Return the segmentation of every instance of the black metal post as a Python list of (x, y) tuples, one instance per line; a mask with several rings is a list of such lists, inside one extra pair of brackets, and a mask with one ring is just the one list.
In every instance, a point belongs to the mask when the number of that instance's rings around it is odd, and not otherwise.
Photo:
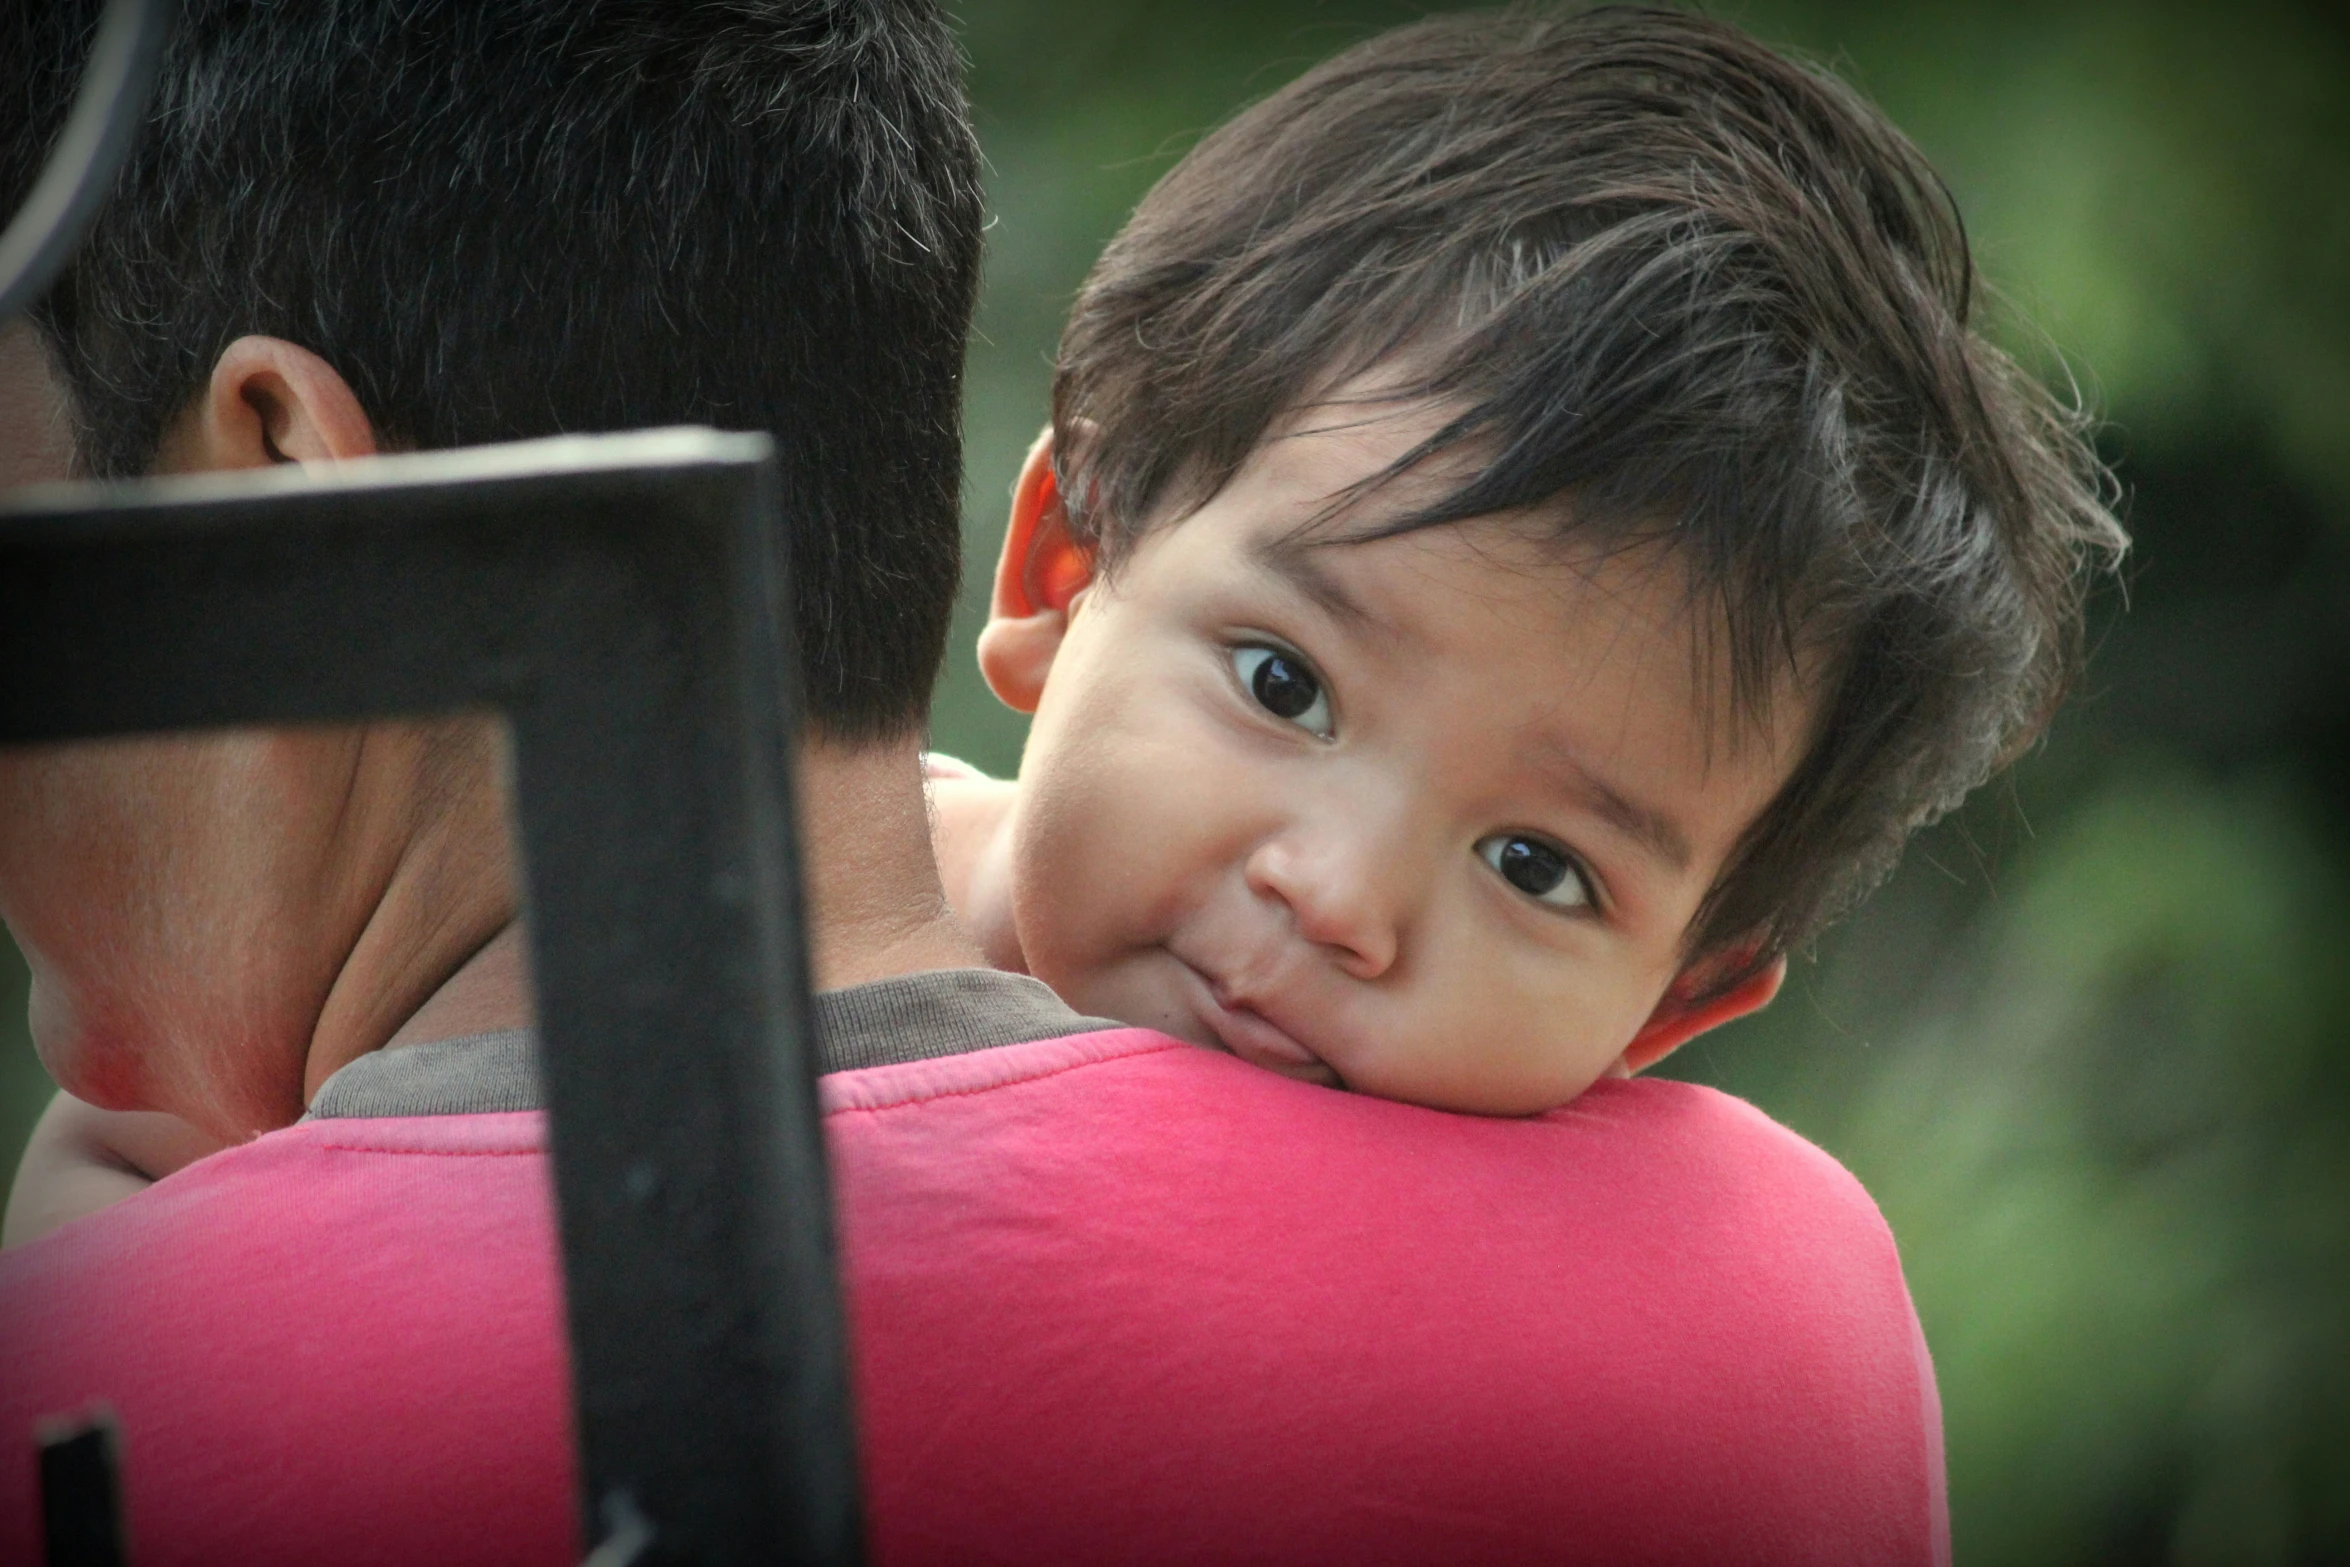
[(128, 1561), (119, 1480), (119, 1440), (113, 1420), (103, 1409), (38, 1432), (40, 1489), (46, 1567), (125, 1567)]
[(372, 460), (321, 476), (276, 473), (23, 493), (0, 517), (0, 744), (131, 732), (495, 708), (510, 720), (564, 1253), (589, 1536), (649, 1526), (644, 1560), (719, 1564), (856, 1559), (855, 1474), (826, 1182), (815, 1104), (790, 792), (788, 652), (779, 633), (778, 493), (765, 437), (674, 431)]

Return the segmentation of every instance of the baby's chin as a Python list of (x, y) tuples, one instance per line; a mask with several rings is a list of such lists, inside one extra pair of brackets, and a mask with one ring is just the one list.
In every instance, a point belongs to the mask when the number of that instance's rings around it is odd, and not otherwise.
[(1248, 1053), (1220, 1039), (1210, 1038), (1189, 1040), (1195, 1045), (1240, 1059), (1250, 1065), (1293, 1080), (1344, 1091), (1350, 1087), (1333, 1066), (1318, 1058), (1302, 1061), (1266, 1058)]
[(1508, 1073), (1431, 1070), (1425, 1060), (1404, 1062), (1398, 1071), (1392, 1058), (1371, 1057), (1348, 1062), (1343, 1085), (1357, 1094), (1453, 1113), (1501, 1119), (1524, 1119), (1566, 1107), (1610, 1074), (1602, 1070), (1520, 1075)]
[(1180, 960), (1160, 951), (1109, 967), (1082, 974), (1048, 972), (1056, 967), (1048, 963), (1035, 973), (1081, 1013), (1155, 1031), (1293, 1079), (1335, 1088), (1347, 1087), (1340, 1073), (1318, 1054), (1247, 1008), (1236, 1013), (1216, 1005), (1203, 980)]
[(1029, 972), (1052, 988), (1072, 1009), (1087, 1016), (1105, 1019), (1131, 1027), (1150, 1029), (1192, 1044), (1214, 1049), (1223, 1048), (1212, 1032), (1187, 1003), (1177, 987), (1142, 963), (1134, 962), (1075, 970), (1048, 962), (1032, 962)]
[(1237, 1015), (1220, 1011), (1184, 976), (1198, 973), (1170, 954), (1154, 952), (1080, 973), (1036, 972), (1078, 1012), (1156, 1031), (1294, 1080), (1441, 1111), (1498, 1118), (1525, 1118), (1563, 1107), (1610, 1073), (1603, 1069), (1522, 1077), (1514, 1073), (1437, 1072), (1394, 1039), (1372, 1041), (1318, 1038), (1307, 1045), (1245, 1008)]

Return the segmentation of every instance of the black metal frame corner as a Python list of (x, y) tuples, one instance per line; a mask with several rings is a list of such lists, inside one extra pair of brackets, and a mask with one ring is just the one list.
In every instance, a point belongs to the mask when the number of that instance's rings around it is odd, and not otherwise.
[[(853, 1561), (858, 1553), (853, 1440), (810, 1037), (790, 790), (791, 680), (781, 625), (776, 479), (766, 437), (671, 431), (367, 460), (323, 475), (291, 472), (21, 492), (0, 515), (0, 743), (48, 742), (136, 732), (494, 709), (509, 721), (562, 1237), (589, 1539), (650, 1524), (649, 1562)], [(136, 1432), (130, 1433), (125, 1484), (137, 1488)]]

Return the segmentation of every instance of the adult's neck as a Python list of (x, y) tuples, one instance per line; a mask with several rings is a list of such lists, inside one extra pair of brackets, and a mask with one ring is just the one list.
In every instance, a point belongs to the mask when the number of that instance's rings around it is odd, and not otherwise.
[[(948, 908), (933, 855), (917, 739), (848, 745), (813, 738), (800, 746), (797, 782), (805, 898), (814, 988), (827, 991), (908, 973), (985, 965)], [(518, 923), (508, 922), (483, 942), (443, 948), (446, 975), (397, 1027), (320, 1029), (305, 1076), (309, 1094), (334, 1071), (366, 1051), (528, 1026), (533, 1018), (526, 934)], [(363, 945), (356, 959), (408, 945), (387, 937)], [(388, 927), (407, 923), (397, 898), (386, 901)]]
[(958, 924), (947, 903), (934, 857), (918, 734), (899, 739), (848, 745), (813, 736), (801, 744), (797, 779), (804, 882), (814, 986), (827, 991), (907, 973), (986, 966), (976, 946)]

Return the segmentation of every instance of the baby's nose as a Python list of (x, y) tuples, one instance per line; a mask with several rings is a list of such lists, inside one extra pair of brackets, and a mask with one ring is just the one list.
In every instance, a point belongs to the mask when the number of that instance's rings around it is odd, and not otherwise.
[(1391, 969), (1397, 960), (1409, 897), (1406, 871), (1395, 854), (1383, 854), (1368, 836), (1336, 830), (1274, 836), (1259, 844), (1248, 860), (1245, 877), (1252, 893), (1284, 904), (1299, 936), (1330, 952), (1345, 972), (1359, 979), (1376, 979)]

